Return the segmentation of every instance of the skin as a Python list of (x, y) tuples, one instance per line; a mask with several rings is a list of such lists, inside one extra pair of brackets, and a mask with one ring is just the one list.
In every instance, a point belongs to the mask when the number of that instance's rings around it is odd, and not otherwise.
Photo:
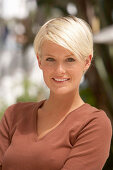
[[(84, 104), (84, 102), (80, 96), (79, 91), (80, 81), (83, 75), (83, 71), (86, 71), (89, 67), (91, 63), (91, 56), (90, 56), (82, 63), (79, 62), (76, 58), (70, 51), (59, 45), (49, 40), (45, 40), (43, 44), (42, 43), (41, 54), (41, 58), (40, 60), (38, 56), (38, 62), (39, 66), (43, 73), (44, 80), (46, 84), (50, 90), (50, 95), (49, 97), (44, 104), (41, 109), (42, 110), (42, 116), (43, 114), (47, 117), (48, 117), (52, 116), (54, 119), (60, 115), (61, 118), (73, 110)], [(61, 83), (55, 82), (56, 81), (52, 79), (54, 78), (61, 79), (65, 78), (69, 78), (69, 80)]]

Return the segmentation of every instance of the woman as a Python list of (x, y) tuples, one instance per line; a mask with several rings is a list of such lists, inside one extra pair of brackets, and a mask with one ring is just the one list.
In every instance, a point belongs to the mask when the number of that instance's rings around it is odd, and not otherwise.
[(40, 69), (42, 68), (44, 80), (50, 90), (49, 98), (39, 102), (18, 103), (11, 106), (7, 109), (0, 123), (0, 155), (1, 169), (4, 170), (101, 170), (105, 163), (109, 155), (110, 145), (112, 133), (111, 123), (105, 112), (100, 109), (98, 109), (83, 101), (79, 93), (79, 89), (80, 81), (83, 75), (88, 69), (90, 67), (93, 54), (93, 39), (90, 27), (86, 22), (79, 18), (72, 16), (64, 17), (55, 18), (45, 23), (41, 28), (35, 38), (34, 43), (34, 47), (37, 57)]

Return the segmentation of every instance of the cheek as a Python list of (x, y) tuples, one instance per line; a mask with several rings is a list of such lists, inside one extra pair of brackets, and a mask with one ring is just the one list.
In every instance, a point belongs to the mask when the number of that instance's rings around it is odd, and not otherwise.
[(50, 76), (52, 72), (51, 68), (47, 66), (42, 68), (43, 76), (44, 80), (48, 80), (46, 79), (50, 78)]
[(52, 73), (52, 69), (48, 67), (44, 67), (42, 70), (44, 75), (48, 75), (48, 76)]
[(81, 79), (82, 75), (83, 75), (83, 71), (82, 68), (78, 67), (76, 67), (69, 69), (68, 72), (72, 77), (72, 78), (77, 80), (78, 78), (78, 80)]
[(74, 75), (80, 74), (78, 73), (82, 71), (81, 70), (80, 68), (76, 66), (77, 67), (73, 66), (75, 67), (71, 67), (66, 70), (71, 74)]
[(53, 64), (50, 62), (46, 63), (48, 62), (44, 63), (46, 62), (42, 62), (41, 67), (43, 71), (47, 71), (55, 69), (54, 68), (54, 64)]

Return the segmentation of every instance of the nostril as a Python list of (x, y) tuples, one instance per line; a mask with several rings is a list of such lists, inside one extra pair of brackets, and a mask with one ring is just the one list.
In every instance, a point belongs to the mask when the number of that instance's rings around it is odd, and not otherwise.
[(65, 69), (62, 67), (60, 66), (56, 68), (56, 72), (61, 73), (65, 73)]

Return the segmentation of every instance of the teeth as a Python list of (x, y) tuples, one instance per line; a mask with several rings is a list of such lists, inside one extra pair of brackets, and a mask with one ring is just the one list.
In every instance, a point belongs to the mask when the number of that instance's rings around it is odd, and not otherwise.
[(65, 81), (69, 79), (57, 79), (53, 78), (57, 81)]

